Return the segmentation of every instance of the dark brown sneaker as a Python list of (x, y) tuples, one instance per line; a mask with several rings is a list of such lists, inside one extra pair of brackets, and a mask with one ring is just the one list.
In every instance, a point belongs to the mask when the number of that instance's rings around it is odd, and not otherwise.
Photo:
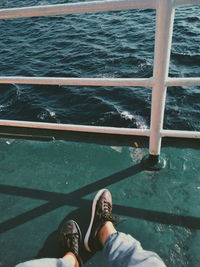
[(78, 225), (75, 221), (71, 220), (67, 220), (63, 225), (60, 232), (60, 240), (64, 249), (66, 253), (68, 252), (72, 252), (76, 257), (79, 263), (79, 266), (82, 267), (83, 265), (82, 259), (80, 258), (79, 253), (80, 247), (82, 240), (82, 235), (80, 229)]
[(115, 218), (112, 215), (112, 197), (110, 192), (106, 189), (101, 189), (96, 195), (93, 201), (92, 208), (91, 218), (90, 222), (84, 241), (84, 245), (87, 251), (92, 252), (102, 249), (102, 246), (99, 240), (98, 233), (102, 226), (108, 221), (115, 222)]

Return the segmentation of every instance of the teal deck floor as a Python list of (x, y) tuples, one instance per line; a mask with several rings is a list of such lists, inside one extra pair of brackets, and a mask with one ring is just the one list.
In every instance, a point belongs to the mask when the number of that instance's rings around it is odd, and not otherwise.
[[(162, 155), (166, 166), (158, 172), (152, 172), (143, 170), (140, 163), (143, 156), (148, 153), (148, 149), (134, 146), (111, 146), (94, 143), (63, 141), (46, 142), (22, 140), (0, 139), (0, 198), (1, 206), (0, 229), (1, 233), (0, 242), (0, 266), (10, 267), (20, 262), (41, 257), (60, 257), (63, 253), (60, 248), (57, 237), (58, 229), (65, 219), (75, 219), (79, 223), (84, 234), (88, 224), (91, 201), (98, 190), (102, 188), (108, 188), (112, 194), (114, 215), (124, 218), (118, 225), (118, 230), (132, 235), (139, 240), (145, 249), (157, 252), (163, 259), (167, 266), (190, 266), (195, 267), (199, 266), (200, 258), (199, 250), (200, 246), (200, 179), (199, 150), (194, 148), (184, 148), (162, 147)], [(91, 255), (83, 252), (85, 266), (102, 266), (102, 256), (101, 252)]]

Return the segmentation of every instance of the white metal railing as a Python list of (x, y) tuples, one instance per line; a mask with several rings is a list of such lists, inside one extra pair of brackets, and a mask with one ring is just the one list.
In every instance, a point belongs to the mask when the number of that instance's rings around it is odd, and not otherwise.
[[(60, 4), (54, 5), (44, 5), (28, 7), (19, 8), (15, 8), (1, 9), (0, 12), (0, 18), (4, 19), (13, 18), (31, 17), (36, 16), (41, 16), (58, 15), (67, 14), (88, 13), (97, 12), (114, 11), (131, 10), (136, 9), (157, 8), (158, 3), (164, 1), (162, 0), (108, 0), (104, 1), (95, 1), (79, 3)], [(199, 0), (167, 0), (174, 9), (179, 6), (199, 4)]]
[(168, 77), (172, 37), (173, 31), (174, 16), (176, 7), (187, 5), (200, 5), (200, 0), (112, 0), (98, 1), (75, 3), (17, 8), (0, 9), (0, 19), (19, 18), (25, 17), (42, 16), (97, 12), (142, 9), (152, 8), (156, 9), (156, 30), (154, 54), (154, 58), (153, 77), (149, 78), (85, 78), (65, 78), (43, 77), (24, 77), (0, 76), (0, 83), (36, 84), (56, 85), (103, 86), (140, 86), (152, 88), (151, 120), (150, 129), (136, 129), (113, 127), (89, 126), (82, 125), (60, 124), (36, 122), (15, 121), (7, 120), (0, 120), (0, 125), (5, 126), (11, 126), (50, 129), (87, 132), (104, 133), (114, 134), (135, 135), (150, 136), (149, 154), (156, 156), (160, 154), (161, 140), (164, 136), (174, 137), (195, 138), (200, 138), (200, 132), (192, 131), (163, 130), (163, 123), (167, 86), (200, 85), (200, 78), (172, 78)]
[(156, 8), (156, 0), (144, 0), (140, 1), (136, 0), (110, 0), (108, 1), (94, 1), (78, 3), (60, 4), (56, 5), (38, 6), (20, 8), (16, 8), (6, 9), (0, 10), (0, 18), (6, 19), (7, 18), (16, 18), (25, 17), (42, 16), (57, 15), (66, 14), (87, 13), (96, 12), (115, 11), (128, 10), (142, 8)]
[[(154, 83), (154, 82), (153, 78), (71, 78), (49, 77), (31, 77), (9, 76), (0, 76), (0, 84), (9, 84), (11, 83), (22, 84), (55, 85), (74, 85), (91, 86), (132, 86), (149, 87), (153, 87)], [(189, 86), (192, 85), (196, 86), (200, 85), (200, 78), (167, 78), (165, 81), (165, 86), (181, 86), (185, 85)]]

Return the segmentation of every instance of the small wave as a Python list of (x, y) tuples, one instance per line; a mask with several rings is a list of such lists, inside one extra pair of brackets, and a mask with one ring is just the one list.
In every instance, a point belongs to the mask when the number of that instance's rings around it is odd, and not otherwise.
[(44, 110), (40, 112), (37, 116), (38, 119), (44, 121), (55, 122), (59, 123), (59, 121), (56, 117), (56, 112), (51, 110), (47, 108), (44, 109)]
[(2, 90), (1, 92), (2, 98), (1, 96), (0, 107), (0, 112), (3, 111), (8, 111), (10, 107), (16, 103), (16, 102), (20, 100), (21, 96), (20, 86), (19, 88), (19, 86), (15, 84), (10, 84), (12, 85), (2, 85), (0, 88)]
[(134, 115), (127, 111), (122, 111), (120, 114), (122, 117), (123, 118), (127, 120), (134, 121), (135, 125), (136, 123), (137, 128), (142, 129), (147, 129), (147, 127), (146, 123), (145, 123), (143, 118), (141, 116), (137, 115), (134, 114)]
[(1, 104), (0, 107), (0, 112), (5, 110), (11, 105), (9, 104), (4, 104), (6, 105)]
[[(112, 116), (116, 115), (116, 113), (119, 114), (122, 119), (128, 121), (132, 122), (130, 126), (132, 126), (133, 123), (137, 128), (142, 129), (147, 129), (148, 127), (142, 116), (135, 114), (128, 112), (130, 111), (124, 110), (119, 106), (120, 105), (112, 102), (112, 101), (105, 99), (101, 97), (94, 97), (97, 99), (101, 101), (105, 104), (111, 107), (115, 111), (111, 111), (104, 115), (108, 115), (108, 113), (109, 113), (109, 117)], [(105, 121), (105, 118), (101, 118), (101, 121)]]
[(111, 107), (119, 113), (119, 111), (117, 105), (111, 101), (103, 98), (103, 97), (98, 96), (94, 96), (94, 98), (99, 100), (103, 103)]
[(129, 112), (127, 111), (120, 111), (119, 114), (120, 112), (120, 116), (126, 120), (134, 121), (133, 120), (135, 121), (135, 116)]
[(123, 111), (122, 113), (121, 111), (121, 116), (127, 120), (133, 120), (134, 118), (134, 116), (127, 111)]
[(198, 65), (199, 65), (200, 59), (200, 55), (196, 53), (192, 54), (188, 54), (188, 51), (187, 53), (183, 52), (181, 53), (173, 52), (172, 54), (172, 58), (173, 58), (178, 61), (178, 62), (182, 64), (191, 66)]

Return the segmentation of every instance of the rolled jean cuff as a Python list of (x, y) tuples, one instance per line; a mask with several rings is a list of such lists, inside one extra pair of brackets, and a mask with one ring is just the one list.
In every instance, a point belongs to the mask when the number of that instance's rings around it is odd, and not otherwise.
[(104, 258), (106, 262), (106, 266), (109, 267), (129, 267), (133, 266), (142, 267), (148, 266), (149, 267), (164, 267), (165, 265), (159, 256), (155, 253), (151, 251), (147, 251), (142, 248), (139, 241), (138, 241), (131, 236), (120, 232), (117, 232), (110, 235), (105, 242), (103, 250), (104, 256)]

